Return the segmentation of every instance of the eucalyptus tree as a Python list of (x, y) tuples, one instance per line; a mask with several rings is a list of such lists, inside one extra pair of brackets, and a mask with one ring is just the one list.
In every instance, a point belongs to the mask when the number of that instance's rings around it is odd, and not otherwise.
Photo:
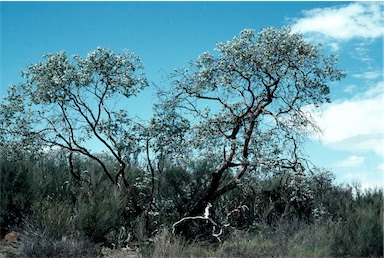
[(189, 140), (184, 140), (182, 144), (188, 144), (195, 158), (207, 158), (215, 161), (217, 166), (215, 172), (211, 174), (210, 184), (190, 212), (191, 215), (201, 214), (208, 203), (240, 185), (241, 179), (247, 172), (256, 171), (265, 173), (275, 171), (294, 171), (302, 174), (307, 167), (305, 156), (302, 152), (301, 144), (309, 134), (320, 131), (310, 114), (309, 110), (329, 101), (329, 82), (341, 79), (345, 75), (336, 68), (337, 60), (335, 56), (322, 54), (321, 46), (315, 46), (305, 41), (301, 34), (292, 32), (289, 28), (266, 28), (256, 35), (254, 30), (246, 29), (241, 31), (239, 36), (228, 41), (217, 43), (215, 54), (205, 52), (187, 67), (176, 70), (171, 78), (172, 85), (169, 91), (162, 92), (164, 111), (170, 110), (189, 120)]
[[(125, 104), (127, 100), (137, 94), (148, 85), (147, 79), (140, 71), (143, 67), (141, 60), (132, 52), (124, 51), (120, 54), (115, 54), (110, 49), (99, 48), (90, 52), (85, 59), (77, 55), (70, 57), (63, 51), (59, 53), (43, 55), (44, 61), (29, 65), (26, 71), (22, 71), (24, 82), (11, 86), (5, 99), (1, 105), (0, 112), (2, 133), (10, 139), (14, 139), (20, 147), (29, 144), (38, 144), (42, 147), (59, 147), (68, 151), (69, 166), (72, 174), (76, 179), (80, 180), (80, 174), (74, 170), (73, 153), (87, 156), (99, 163), (105, 174), (112, 183), (117, 184), (122, 181), (126, 188), (137, 211), (141, 209), (136, 202), (130, 186), (125, 177), (125, 170), (129, 159), (140, 151), (138, 142), (141, 137), (136, 129), (140, 126), (135, 120), (129, 117)], [(90, 148), (95, 145), (99, 146), (113, 156), (119, 167), (114, 171), (110, 171), (101, 158)]]

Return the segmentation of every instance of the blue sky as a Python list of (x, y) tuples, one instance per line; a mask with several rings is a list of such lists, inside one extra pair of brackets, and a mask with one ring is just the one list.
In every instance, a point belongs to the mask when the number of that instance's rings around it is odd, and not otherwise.
[[(25, 69), (27, 65), (41, 60), (41, 54), (65, 50), (69, 55), (76, 54), (83, 56), (98, 46), (109, 48), (116, 52), (128, 49), (139, 55), (145, 65), (145, 72), (149, 80), (154, 84), (161, 85), (172, 70), (186, 65), (204, 51), (213, 51), (216, 42), (229, 40), (238, 34), (241, 29), (251, 28), (257, 31), (267, 26), (280, 27), (290, 25), (294, 31), (301, 31), (306, 39), (314, 43), (322, 43), (326, 52), (338, 55), (340, 60), (339, 67), (347, 71), (347, 78), (338, 83), (331, 85), (332, 104), (324, 105), (321, 113), (312, 114), (325, 131), (321, 139), (312, 139), (306, 147), (309, 156), (315, 164), (332, 170), (335, 174), (338, 182), (347, 182), (360, 181), (363, 187), (382, 186), (384, 166), (383, 153), (384, 90), (383, 73), (383, 43), (384, 27), (382, 2), (189, 2), (0, 2), (0, 54), (1, 58), (0, 77), (0, 98), (4, 97), (7, 89), (11, 83), (16, 84), (22, 80), (20, 70)], [(153, 90), (148, 88), (130, 103), (130, 113), (136, 113), (142, 117), (149, 117), (154, 99)]]

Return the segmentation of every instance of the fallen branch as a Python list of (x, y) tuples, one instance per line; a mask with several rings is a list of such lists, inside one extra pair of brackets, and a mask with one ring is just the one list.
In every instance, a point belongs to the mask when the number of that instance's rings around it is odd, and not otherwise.
[(209, 217), (209, 208), (213, 206), (209, 203), (208, 203), (206, 208), (205, 209), (204, 216), (193, 216), (185, 217), (174, 223), (172, 227), (172, 234), (175, 234), (176, 226), (185, 221), (190, 220), (203, 220), (208, 221), (213, 224), (212, 229), (212, 233), (211, 235), (216, 238), (220, 243), (221, 241), (222, 240), (218, 237), (223, 234), (223, 230), (220, 226), (220, 229), (218, 233), (215, 232), (217, 227), (220, 225), (210, 218)]

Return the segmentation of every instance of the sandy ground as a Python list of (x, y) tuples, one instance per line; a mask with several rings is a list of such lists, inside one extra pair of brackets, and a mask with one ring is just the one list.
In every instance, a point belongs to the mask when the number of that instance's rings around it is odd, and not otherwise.
[(113, 250), (109, 249), (105, 249), (103, 250), (102, 251), (102, 257), (113, 258), (142, 258), (142, 256), (140, 253), (123, 249), (117, 249)]

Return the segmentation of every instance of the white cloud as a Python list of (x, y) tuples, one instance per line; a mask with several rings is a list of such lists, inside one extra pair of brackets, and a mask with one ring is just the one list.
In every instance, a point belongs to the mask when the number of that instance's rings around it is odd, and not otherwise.
[(383, 72), (379, 70), (375, 70), (377, 71), (367, 71), (362, 73), (356, 74), (352, 74), (353, 77), (358, 78), (371, 80), (380, 78), (382, 76)]
[(372, 134), (360, 135), (349, 138), (341, 141), (328, 143), (328, 145), (334, 148), (343, 150), (354, 151), (364, 151), (362, 152), (372, 151), (378, 155), (379, 156), (384, 156), (383, 135), (383, 133), (378, 133), (376, 134)]
[(315, 120), (323, 131), (321, 139), (328, 146), (343, 150), (352, 151), (372, 151), (380, 156), (384, 156), (383, 138), (384, 132), (384, 82), (380, 82), (375, 86), (363, 94), (359, 94), (352, 99), (327, 105), (322, 112), (313, 114)]
[(329, 43), (328, 44), (329, 47), (332, 51), (337, 52), (340, 50), (340, 45), (338, 43), (334, 42), (331, 42)]
[[(383, 8), (384, 4), (380, 2), (357, 2), (335, 8), (314, 9), (303, 11), (305, 17), (294, 20), (294, 24), (292, 26), (293, 31), (297, 31), (303, 33), (318, 34), (339, 40), (349, 40), (353, 38), (377, 38), (384, 35)], [(334, 47), (338, 47), (335, 44)]]
[(355, 167), (360, 166), (364, 163), (365, 159), (365, 157), (361, 156), (357, 156), (353, 155), (343, 160), (337, 162), (332, 166), (335, 167)]

